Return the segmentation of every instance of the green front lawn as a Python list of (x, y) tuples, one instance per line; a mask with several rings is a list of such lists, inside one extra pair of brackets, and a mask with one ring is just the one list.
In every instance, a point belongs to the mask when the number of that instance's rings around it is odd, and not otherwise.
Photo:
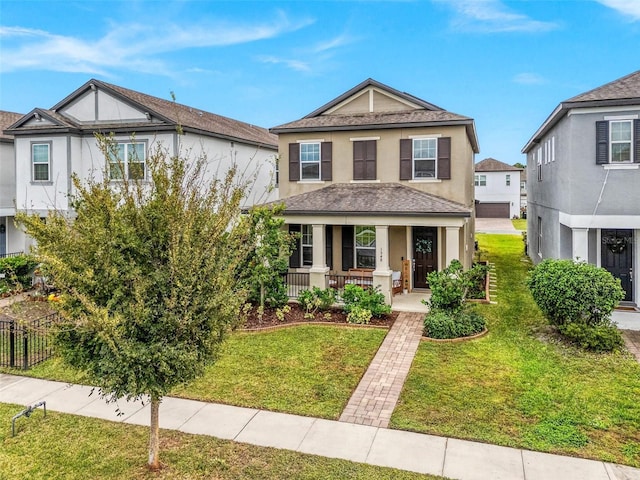
[(555, 453), (566, 454), (640, 466), (640, 366), (631, 356), (624, 354), (589, 354), (566, 345), (553, 336), (524, 285), (530, 263), (523, 255), (523, 244), (519, 237), (504, 235), (477, 235), (481, 247), (495, 264), (498, 282), (497, 305), (478, 306), (488, 320), (489, 334), (478, 340), (452, 344), (422, 343), (391, 421), (391, 427)]
[(441, 478), (287, 451), (232, 442), (204, 436), (184, 434), (176, 431), (162, 431), (160, 458), (164, 466), (158, 473), (149, 472), (146, 466), (148, 428), (53, 412), (48, 412), (45, 419), (40, 409), (27, 419), (17, 419), (17, 437), (11, 437), (10, 422), (12, 416), (21, 410), (23, 406), (0, 404), (0, 417), (3, 427), (0, 431), (0, 480), (45, 479), (83, 480), (88, 479), (154, 479), (206, 479), (233, 480), (250, 479), (279, 480), (287, 478), (298, 479), (367, 479), (433, 480)]
[[(233, 333), (226, 341), (218, 361), (206, 370), (205, 376), (175, 390), (171, 395), (187, 398), (331, 419), (338, 418), (385, 337), (387, 330), (362, 328), (308, 325), (258, 333)], [(89, 383), (84, 377), (63, 364), (58, 358), (37, 366), (26, 372), (3, 370), (8, 373), (20, 374), (74, 383)]]
[(525, 219), (512, 219), (512, 225), (513, 223), (515, 229), (523, 231), (527, 231), (527, 220)]

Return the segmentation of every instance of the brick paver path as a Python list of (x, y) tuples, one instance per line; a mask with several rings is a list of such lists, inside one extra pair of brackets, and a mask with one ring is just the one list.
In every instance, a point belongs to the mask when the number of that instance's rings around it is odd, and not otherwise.
[(629, 351), (634, 355), (636, 359), (640, 362), (640, 331), (622, 330), (622, 335), (625, 343)]
[(424, 313), (413, 313), (401, 312), (383, 342), (369, 367), (352, 396), (341, 416), (340, 421), (386, 428), (389, 422), (419, 344), (423, 327)]

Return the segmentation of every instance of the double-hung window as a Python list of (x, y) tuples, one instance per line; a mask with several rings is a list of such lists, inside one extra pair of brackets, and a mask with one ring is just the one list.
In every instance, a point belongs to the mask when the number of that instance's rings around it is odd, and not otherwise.
[(300, 180), (320, 180), (321, 160), (321, 147), (320, 142), (314, 142), (310, 143), (300, 143)]
[(35, 182), (46, 182), (50, 181), (51, 153), (51, 143), (32, 143), (32, 180)]
[(145, 180), (146, 150), (145, 143), (120, 143), (113, 145), (108, 156), (109, 180), (121, 180), (125, 178), (132, 180)]
[(418, 138), (413, 140), (413, 179), (428, 178), (436, 178), (437, 138)]
[(623, 121), (610, 121), (610, 158), (612, 163), (631, 162), (632, 160), (632, 121), (628, 120)]
[(376, 238), (375, 227), (371, 226), (355, 226), (355, 238), (356, 268), (375, 268), (375, 260)]
[(302, 261), (302, 266), (312, 266), (313, 262), (313, 225), (302, 225), (301, 234)]
[(511, 184), (511, 176), (510, 174), (506, 174), (506, 186), (510, 186)]
[(474, 185), (477, 186), (486, 186), (486, 175), (484, 175), (476, 174), (474, 178)]

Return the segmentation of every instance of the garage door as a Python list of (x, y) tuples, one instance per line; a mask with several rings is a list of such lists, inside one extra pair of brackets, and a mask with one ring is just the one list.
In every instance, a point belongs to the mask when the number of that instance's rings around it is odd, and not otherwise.
[(510, 206), (508, 202), (502, 203), (476, 203), (476, 217), (483, 218), (510, 218)]

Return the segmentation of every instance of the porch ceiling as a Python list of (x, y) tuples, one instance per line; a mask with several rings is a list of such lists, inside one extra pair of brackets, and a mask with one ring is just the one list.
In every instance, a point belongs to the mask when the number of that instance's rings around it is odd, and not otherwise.
[(461, 204), (409, 187), (396, 183), (372, 184), (352, 184), (336, 183), (320, 189), (286, 198), (273, 203), (285, 203), (285, 216), (292, 215), (324, 215), (379, 216), (383, 215), (404, 216), (426, 216), (471, 217), (471, 209)]

